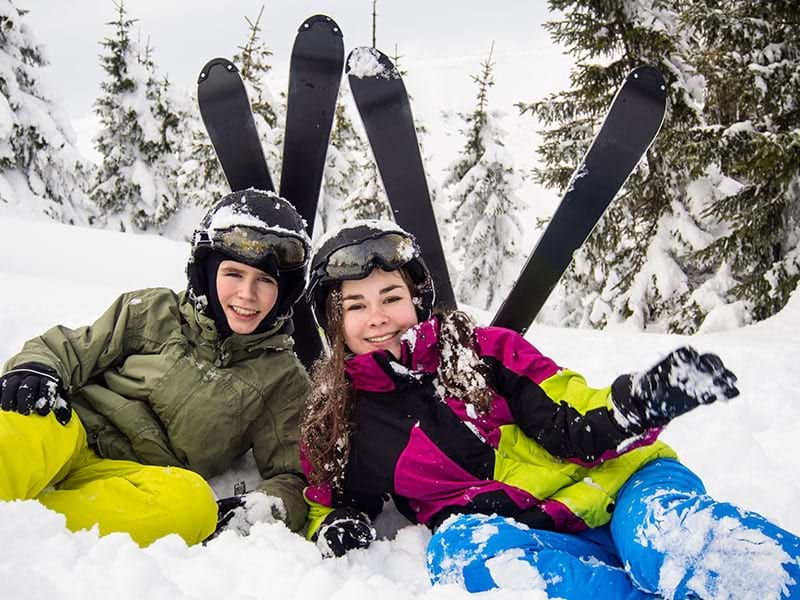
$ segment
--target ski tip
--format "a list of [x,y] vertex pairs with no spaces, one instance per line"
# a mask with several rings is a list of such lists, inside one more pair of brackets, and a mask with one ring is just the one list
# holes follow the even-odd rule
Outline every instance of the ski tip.
[[227,72],[238,72],[238,70],[234,64],[230,60],[220,57],[216,57],[207,62],[200,72],[197,83],[200,84],[207,80],[210,74],[212,68],[218,65]]
[[666,81],[660,71],[654,65],[642,65],[630,72],[627,78],[630,81],[636,81],[641,85],[646,86],[649,90],[662,97],[667,97],[668,93]]
[[343,37],[341,29],[337,23],[329,16],[321,14],[317,14],[307,18],[298,29],[298,33],[310,30],[317,24],[321,24],[326,27],[330,28],[331,33],[339,37]]
[[352,50],[348,56],[346,63],[345,71],[350,78],[362,79],[367,78],[399,79],[400,76],[395,66],[388,56],[375,48],[366,46],[362,46]]

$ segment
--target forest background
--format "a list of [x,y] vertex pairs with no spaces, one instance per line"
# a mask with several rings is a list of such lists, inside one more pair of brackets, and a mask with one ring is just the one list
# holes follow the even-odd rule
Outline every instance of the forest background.
[[[675,333],[708,332],[742,326],[772,315],[784,306],[800,280],[798,241],[800,147],[798,129],[798,2],[691,1],[575,2],[552,0],[545,11],[519,14],[518,3],[501,3],[491,11],[468,3],[459,8],[408,9],[398,18],[396,3],[350,2],[337,14],[348,48],[373,42],[398,59],[412,95],[429,181],[459,300],[489,312],[498,306],[586,149],[624,75],[642,62],[656,65],[669,80],[670,110],[658,140],[576,259],[540,317],[544,323],[595,328],[618,326]],[[37,0],[0,2],[0,197],[0,214],[36,215],[78,225],[186,239],[200,216],[227,188],[200,120],[186,68],[172,79],[159,65],[158,46],[183,47],[199,67],[215,54],[232,56],[247,83],[271,171],[279,173],[288,50],[295,29],[281,24],[289,15],[285,5],[232,4],[213,19],[220,34],[202,33],[200,46],[191,31],[205,32],[208,19],[174,3],[161,3],[157,19],[150,3],[85,2],[54,9]],[[380,182],[345,82],[333,132],[318,217],[321,232],[351,219],[388,215]],[[86,60],[71,58],[68,77],[61,54],[47,67],[54,21],[81,46],[102,21],[93,64],[103,75],[94,91],[93,116],[77,115],[92,90]],[[154,40],[148,33],[177,18],[169,34]],[[69,82],[70,113],[54,90]],[[436,48],[459,39],[460,57]],[[291,10],[319,10],[322,3],[308,2]],[[238,41],[229,35],[232,22],[241,28]],[[419,43],[420,35],[435,39],[433,46]],[[273,47],[282,53],[278,70]],[[41,24],[41,39],[32,23]]]

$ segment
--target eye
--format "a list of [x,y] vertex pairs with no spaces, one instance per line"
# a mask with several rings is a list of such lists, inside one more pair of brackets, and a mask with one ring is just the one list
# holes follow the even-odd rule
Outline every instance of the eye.
[[228,271],[224,273],[223,272],[223,276],[228,277],[232,277],[237,278],[241,277],[240,273],[239,273],[235,271]]
[[277,285],[277,281],[273,278],[268,276],[260,277],[260,281],[269,284],[278,286]]
[[360,303],[351,303],[353,304],[349,304],[344,307],[345,312],[348,312],[363,309],[364,305]]
[[398,295],[396,296],[391,296],[387,297],[384,299],[384,303],[389,304],[394,303],[403,299],[403,297]]

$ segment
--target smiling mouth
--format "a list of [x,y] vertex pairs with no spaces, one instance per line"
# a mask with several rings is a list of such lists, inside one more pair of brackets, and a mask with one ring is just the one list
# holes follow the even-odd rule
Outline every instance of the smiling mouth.
[[260,311],[247,309],[240,307],[231,305],[232,311],[238,316],[247,318],[255,316]]
[[367,342],[372,343],[380,343],[385,342],[393,338],[399,332],[393,332],[386,334],[369,338],[365,338]]

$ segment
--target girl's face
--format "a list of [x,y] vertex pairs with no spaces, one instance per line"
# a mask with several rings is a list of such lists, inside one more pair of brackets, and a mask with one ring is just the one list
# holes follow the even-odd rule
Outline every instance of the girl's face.
[[354,354],[363,354],[378,350],[388,350],[398,359],[400,355],[401,337],[406,331],[418,323],[417,317],[410,290],[399,271],[385,271],[376,267],[365,279],[343,281],[341,286],[342,300],[344,341]]
[[275,305],[278,293],[278,284],[275,278],[258,269],[242,263],[231,260],[225,260],[220,263],[217,273],[216,284],[218,296],[229,326],[232,331],[238,334],[251,334]]

